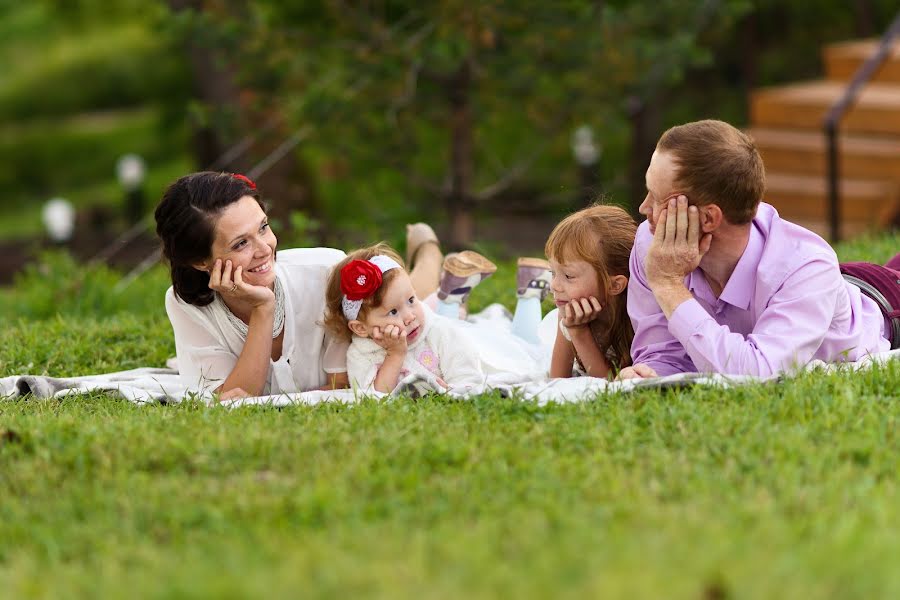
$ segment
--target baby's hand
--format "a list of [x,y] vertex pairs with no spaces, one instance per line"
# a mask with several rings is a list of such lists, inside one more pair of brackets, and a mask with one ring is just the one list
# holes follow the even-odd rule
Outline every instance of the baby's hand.
[[388,354],[405,354],[407,350],[407,335],[405,329],[395,325],[389,325],[382,330],[379,326],[374,328],[372,334],[372,338],[375,343],[386,350]]
[[599,301],[596,297],[592,297],[572,300],[561,309],[559,315],[564,326],[568,329],[587,326],[592,321],[598,318],[601,311],[602,307]]

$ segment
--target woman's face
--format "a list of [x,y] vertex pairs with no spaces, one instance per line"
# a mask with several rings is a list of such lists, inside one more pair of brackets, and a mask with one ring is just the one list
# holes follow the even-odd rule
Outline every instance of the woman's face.
[[232,270],[242,266],[242,280],[250,285],[269,286],[274,284],[275,276],[274,265],[277,241],[268,224],[268,218],[255,199],[249,196],[245,196],[225,208],[216,222],[210,258],[206,266],[210,271],[218,258],[222,261],[223,269],[227,260],[232,261]]

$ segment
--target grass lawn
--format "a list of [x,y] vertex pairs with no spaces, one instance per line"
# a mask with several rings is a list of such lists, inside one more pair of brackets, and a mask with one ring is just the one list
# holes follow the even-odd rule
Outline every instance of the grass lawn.
[[[900,361],[862,373],[806,374],[785,383],[721,390],[708,388],[602,396],[582,404],[544,406],[487,395],[464,403],[440,398],[312,407],[223,409],[195,405],[138,407],[104,396],[83,396],[62,401],[0,401],[0,597],[418,597],[900,598],[900,414]],[[11,316],[0,330],[0,376],[24,372],[71,375],[159,364],[174,351],[162,305],[165,275],[157,269],[119,295],[104,294],[117,275],[103,271],[75,276],[70,264],[58,257],[21,280],[14,291],[0,292],[0,311]],[[840,246],[845,260],[885,260],[900,248],[900,235],[888,235]],[[509,301],[512,263],[505,263],[479,301]]]

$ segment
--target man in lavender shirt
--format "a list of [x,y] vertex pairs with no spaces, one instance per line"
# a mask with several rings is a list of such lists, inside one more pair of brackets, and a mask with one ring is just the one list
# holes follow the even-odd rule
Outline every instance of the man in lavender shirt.
[[692,372],[769,376],[795,369],[816,358],[828,362],[850,361],[890,348],[890,325],[877,302],[843,279],[834,250],[818,235],[780,218],[773,207],[761,201],[765,191],[765,169],[750,137],[722,121],[701,121],[672,128],[661,137],[646,174],[647,195],[639,210],[648,218],[638,229],[630,261],[631,277],[628,288],[628,310],[635,332],[632,348],[633,365],[619,373],[623,379]]

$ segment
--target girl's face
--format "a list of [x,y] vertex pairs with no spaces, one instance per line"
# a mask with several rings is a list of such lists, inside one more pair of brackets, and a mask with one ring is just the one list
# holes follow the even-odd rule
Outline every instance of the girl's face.
[[222,260],[223,268],[227,260],[232,261],[232,270],[242,266],[242,278],[244,282],[253,285],[270,287],[274,285],[275,275],[274,265],[276,253],[277,239],[270,229],[267,216],[255,199],[249,196],[245,196],[225,208],[216,222],[210,258],[205,266],[211,270],[217,258]]
[[404,271],[400,271],[390,282],[385,292],[380,306],[370,308],[365,318],[361,323],[363,327],[353,332],[364,337],[370,337],[375,326],[383,332],[385,327],[389,325],[395,325],[406,331],[408,343],[412,343],[420,334],[425,318],[423,305],[417,297],[408,274]]
[[600,288],[597,274],[593,266],[582,260],[578,260],[567,262],[560,262],[550,258],[550,262],[552,276],[550,288],[554,296],[556,306],[561,307],[576,299],[587,298],[592,296],[602,301],[605,296],[600,294]]

